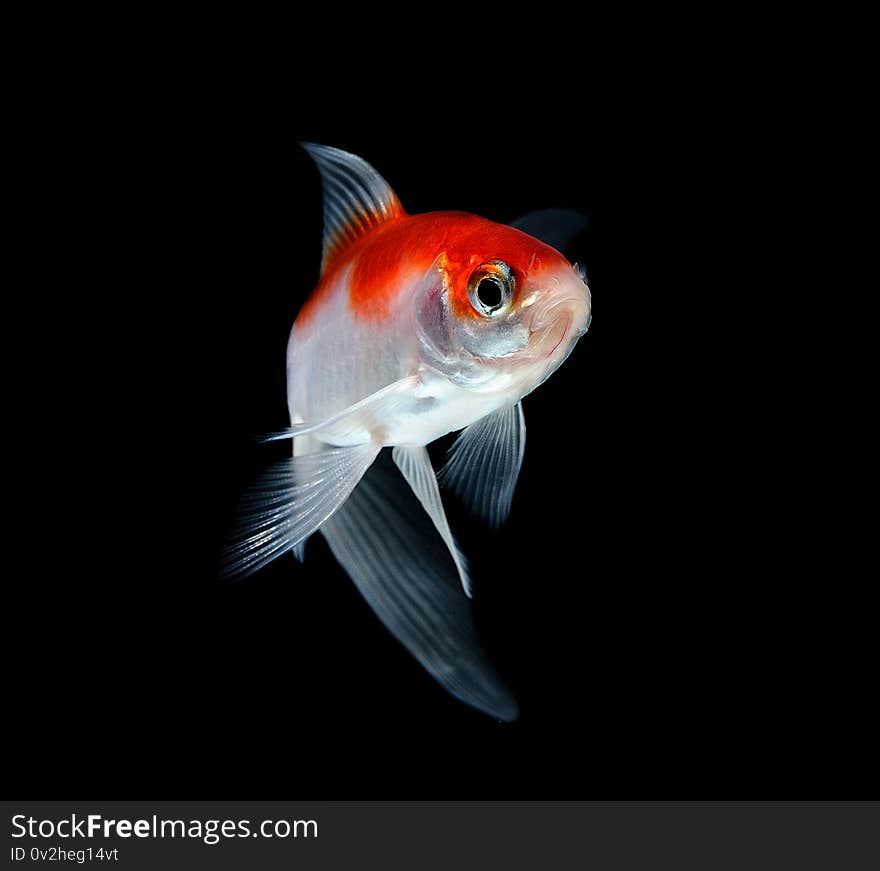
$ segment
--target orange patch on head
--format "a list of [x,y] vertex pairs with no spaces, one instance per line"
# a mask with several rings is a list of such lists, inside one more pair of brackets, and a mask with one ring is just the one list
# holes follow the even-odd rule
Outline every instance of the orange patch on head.
[[471,275],[480,265],[494,260],[506,263],[512,271],[515,283],[515,295],[512,304],[516,305],[526,287],[540,281],[540,277],[548,265],[561,260],[568,263],[559,252],[542,242],[512,227],[494,223],[484,219],[475,219],[473,223],[461,225],[454,237],[450,239],[447,253],[450,263],[449,271],[452,309],[458,317],[477,318],[482,317],[474,309],[469,300],[468,285]]
[[517,229],[465,213],[451,212],[436,212],[417,215],[400,215],[378,226],[342,252],[337,259],[328,264],[320,283],[300,312],[296,322],[302,324],[313,317],[332,288],[341,269],[351,264],[352,270],[349,283],[349,306],[356,316],[371,319],[383,319],[389,315],[394,301],[406,284],[404,275],[413,271],[426,270],[442,255],[444,268],[449,278],[452,310],[458,317],[479,318],[468,300],[468,279],[475,268],[490,260],[502,260],[510,266],[515,276],[517,297],[528,283],[537,279],[547,266],[561,260],[568,262],[554,249]]

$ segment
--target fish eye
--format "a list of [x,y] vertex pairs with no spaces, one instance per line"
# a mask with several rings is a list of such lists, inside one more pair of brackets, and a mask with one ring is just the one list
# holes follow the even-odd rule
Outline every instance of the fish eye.
[[492,317],[504,313],[509,307],[514,296],[515,282],[513,273],[509,265],[499,260],[492,260],[482,264],[474,270],[469,279],[468,286],[468,294],[471,305],[478,313],[486,317]]

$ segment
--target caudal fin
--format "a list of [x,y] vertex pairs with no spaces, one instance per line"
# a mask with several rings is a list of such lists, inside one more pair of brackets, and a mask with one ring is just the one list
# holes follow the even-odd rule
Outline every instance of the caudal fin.
[[457,567],[439,533],[386,453],[375,462],[340,509],[320,528],[332,551],[386,627],[445,689],[462,701],[498,719],[510,722],[518,717],[518,705],[488,659],[478,641],[468,600],[462,590]]

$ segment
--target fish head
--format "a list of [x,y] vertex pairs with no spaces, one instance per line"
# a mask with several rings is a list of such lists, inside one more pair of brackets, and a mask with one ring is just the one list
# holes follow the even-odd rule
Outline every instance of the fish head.
[[438,256],[431,279],[419,305],[419,335],[425,361],[458,385],[480,392],[504,391],[521,397],[539,385],[565,360],[580,337],[587,331],[591,318],[591,299],[584,272],[556,250],[520,230],[487,222],[468,238],[457,239]]

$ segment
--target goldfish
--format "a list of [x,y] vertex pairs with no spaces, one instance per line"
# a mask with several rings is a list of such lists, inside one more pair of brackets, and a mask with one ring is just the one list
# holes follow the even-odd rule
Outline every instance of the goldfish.
[[[245,576],[291,550],[302,562],[307,539],[318,531],[380,620],[451,695],[503,722],[518,718],[518,704],[479,644],[470,608],[472,588],[467,562],[449,528],[439,484],[456,496],[476,515],[497,528],[508,516],[524,454],[526,429],[522,400],[560,367],[591,322],[591,295],[583,272],[550,243],[579,231],[581,217],[564,210],[543,210],[507,226],[463,211],[408,214],[387,181],[364,159],[334,147],[303,143],[322,176],[324,225],[320,281],[295,318],[287,348],[287,390],[291,427],[266,438],[292,440],[292,456],[268,468],[243,498],[239,528],[225,555],[224,572]],[[426,445],[452,432],[459,433],[437,478]]]

